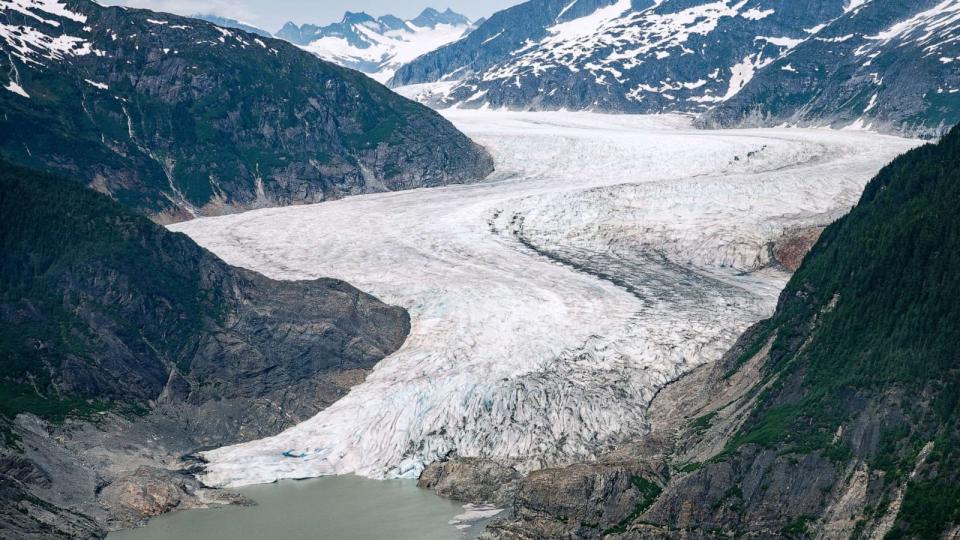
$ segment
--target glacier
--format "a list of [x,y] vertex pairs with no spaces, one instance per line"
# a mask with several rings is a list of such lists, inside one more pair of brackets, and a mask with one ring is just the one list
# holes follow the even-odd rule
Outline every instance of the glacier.
[[363,383],[318,415],[273,437],[203,452],[208,462],[203,480],[210,485],[237,486],[291,478],[353,473],[375,478],[418,476],[426,464],[453,454],[506,461],[525,471],[584,460],[648,430],[647,406],[658,390],[700,364],[717,360],[747,326],[771,314],[788,274],[771,264],[769,244],[789,230],[829,223],[855,204],[866,182],[889,160],[919,142],[871,133],[815,129],[695,130],[685,116],[625,116],[565,112],[533,113],[449,110],[442,114],[494,155],[498,171],[485,183],[358,196],[320,204],[267,209],[171,225],[229,262],[280,279],[340,278],[410,311],[413,329],[403,348],[380,362]]

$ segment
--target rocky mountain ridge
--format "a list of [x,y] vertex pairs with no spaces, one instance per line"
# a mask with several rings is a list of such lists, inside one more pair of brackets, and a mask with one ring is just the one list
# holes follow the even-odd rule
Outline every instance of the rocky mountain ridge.
[[316,202],[354,194],[477,181],[492,171],[492,158],[436,113],[400,97],[358,73],[326,63],[288,43],[227,29],[199,20],[142,10],[100,6],[88,0],[1,0],[0,5],[0,71],[6,73],[0,93],[0,157],[16,163],[64,173],[163,223],[266,206]]
[[872,129],[924,136],[942,133],[960,121],[959,105],[960,75],[953,64],[960,54],[955,42],[960,33],[960,2],[947,1],[929,2],[869,2],[859,5],[828,25],[759,72],[738,94],[705,114],[701,125],[712,127],[793,124]]
[[812,0],[795,1],[765,0],[532,0],[496,13],[464,39],[430,52],[399,69],[389,84],[433,107],[500,108],[527,110],[589,110],[622,113],[678,112],[702,115],[703,126],[725,126],[794,124],[877,129],[910,134],[937,135],[956,122],[958,75],[953,59],[960,53],[952,36],[960,30],[955,0],[886,1]]

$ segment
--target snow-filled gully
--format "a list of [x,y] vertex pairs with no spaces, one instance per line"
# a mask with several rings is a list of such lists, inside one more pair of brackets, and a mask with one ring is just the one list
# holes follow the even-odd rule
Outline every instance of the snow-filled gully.
[[447,111],[448,118],[494,154],[498,170],[488,183],[363,196],[314,205],[268,209],[174,225],[229,262],[280,279],[340,278],[410,311],[413,325],[408,341],[345,397],[311,419],[270,438],[207,452],[207,483],[230,486],[332,474],[354,473],[374,477],[418,475],[424,464],[452,453],[509,460],[525,470],[585,459],[647,429],[646,406],[659,388],[697,365],[717,359],[748,325],[770,314],[788,275],[769,267],[768,244],[790,228],[827,223],[854,205],[866,181],[885,163],[917,142],[868,133],[797,129],[698,131],[683,117],[606,116],[587,113],[526,113]]

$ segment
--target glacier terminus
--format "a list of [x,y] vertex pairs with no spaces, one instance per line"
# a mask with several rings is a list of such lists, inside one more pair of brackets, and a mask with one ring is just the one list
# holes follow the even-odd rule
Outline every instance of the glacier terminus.
[[320,204],[258,210],[236,215],[199,219],[172,226],[234,265],[250,268],[276,279],[341,278],[410,311],[413,329],[403,348],[379,363],[366,381],[313,418],[272,437],[208,451],[205,483],[222,486],[238,486],[284,479],[352,473],[375,478],[418,476],[427,463],[453,455],[491,458],[525,471],[587,459],[648,429],[645,409],[658,390],[698,365],[718,359],[748,326],[770,315],[789,274],[775,264],[769,246],[791,231],[828,224],[855,205],[866,182],[891,158],[917,145],[917,141],[865,132],[809,129],[696,130],[685,116],[615,116],[590,113],[533,113],[447,110],[445,116],[494,155],[497,171],[486,183],[359,196]]

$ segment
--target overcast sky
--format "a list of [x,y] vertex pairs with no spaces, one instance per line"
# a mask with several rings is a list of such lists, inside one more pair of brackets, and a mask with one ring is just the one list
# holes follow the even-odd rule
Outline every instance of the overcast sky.
[[432,7],[441,11],[448,7],[473,19],[488,16],[496,11],[521,2],[523,0],[406,0],[402,1],[392,0],[100,0],[104,4],[118,4],[188,15],[207,12],[248,22],[271,32],[277,31],[284,22],[291,20],[299,24],[308,23],[324,24],[340,20],[345,11],[364,11],[375,16],[390,14],[406,19],[414,17],[426,7]]

